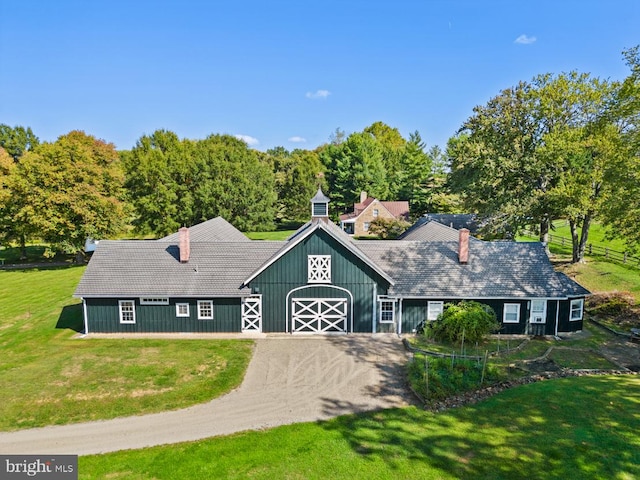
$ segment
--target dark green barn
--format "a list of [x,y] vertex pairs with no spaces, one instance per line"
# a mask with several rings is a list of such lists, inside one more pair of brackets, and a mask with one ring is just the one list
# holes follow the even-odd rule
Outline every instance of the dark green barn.
[[503,333],[549,335],[582,329],[583,301],[587,291],[569,278],[554,271],[540,243],[484,242],[469,237],[467,230],[453,230],[443,237],[439,226],[439,240],[400,240],[356,241],[328,220],[328,198],[319,191],[312,201],[312,219],[285,242],[251,241],[220,217],[197,225],[156,241],[101,241],[74,295],[83,299],[85,332],[220,332],[316,334],[345,333],[412,332],[420,322],[434,320],[450,301],[475,300],[491,305],[501,321]]

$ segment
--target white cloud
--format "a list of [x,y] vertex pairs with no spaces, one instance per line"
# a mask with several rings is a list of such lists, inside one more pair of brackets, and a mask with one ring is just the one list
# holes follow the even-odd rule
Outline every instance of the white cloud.
[[288,139],[289,142],[298,143],[303,143],[307,141],[305,138],[298,136],[293,136]]
[[534,36],[527,36],[526,34],[522,34],[517,38],[515,39],[514,43],[523,44],[527,45],[536,42],[537,38]]
[[322,90],[318,90],[315,92],[307,92],[306,94],[306,98],[313,99],[324,99],[328,97],[331,93],[330,91],[320,89]]
[[259,144],[259,140],[254,137],[252,137],[248,135],[236,134],[234,137],[245,142],[248,146],[254,146]]

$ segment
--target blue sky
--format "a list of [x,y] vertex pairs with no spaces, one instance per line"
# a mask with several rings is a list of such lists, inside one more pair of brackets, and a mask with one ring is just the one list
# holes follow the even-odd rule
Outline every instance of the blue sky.
[[277,146],[312,149],[326,142],[337,127],[348,133],[359,131],[378,120],[398,129],[406,137],[417,129],[428,144],[444,146],[476,106],[484,104],[503,89],[541,73],[577,70],[605,78],[622,79],[629,73],[620,52],[640,43],[640,0],[418,1],[278,1],[0,0],[0,123],[28,126],[43,140],[51,141],[75,128],[114,143],[121,149],[131,148],[139,137],[162,127],[187,138],[203,138],[212,132],[242,135],[252,147],[263,150]]

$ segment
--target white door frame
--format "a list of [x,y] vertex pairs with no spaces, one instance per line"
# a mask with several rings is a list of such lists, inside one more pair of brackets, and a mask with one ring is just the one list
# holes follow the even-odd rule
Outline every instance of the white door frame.
[[262,333],[262,295],[253,295],[251,296],[242,298],[241,307],[241,330],[245,333]]
[[[291,308],[291,297],[294,292],[300,292],[301,290],[322,288],[326,289],[328,288],[337,290],[346,293],[349,305],[348,310],[348,316],[350,320],[350,324],[346,332],[353,332],[353,321],[354,317],[353,296],[349,290],[345,288],[333,285],[323,284],[312,285],[305,285],[294,288],[287,293],[286,298],[285,310],[286,318],[286,333],[293,332],[290,330],[291,322],[290,314]],[[310,299],[314,297],[306,297]]]

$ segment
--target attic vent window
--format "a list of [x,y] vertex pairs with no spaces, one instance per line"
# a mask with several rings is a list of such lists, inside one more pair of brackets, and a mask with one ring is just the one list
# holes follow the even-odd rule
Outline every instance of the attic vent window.
[[331,283],[331,255],[308,255],[308,283]]
[[169,298],[163,297],[142,297],[144,298],[140,298],[140,304],[143,305],[168,305],[169,303]]
[[328,216],[328,204],[326,203],[313,203],[313,208],[312,215],[315,217],[324,217]]

